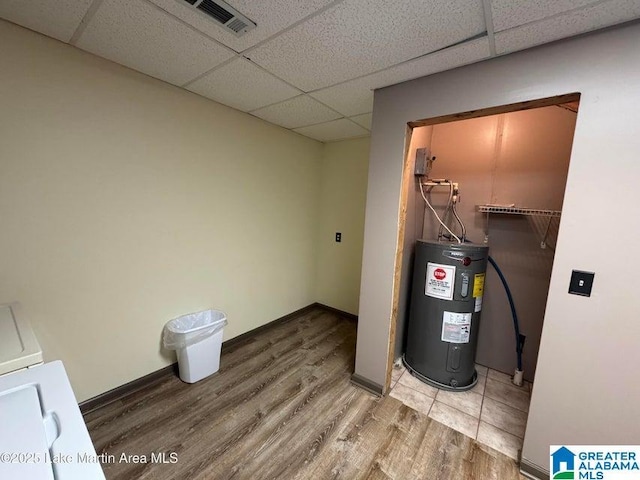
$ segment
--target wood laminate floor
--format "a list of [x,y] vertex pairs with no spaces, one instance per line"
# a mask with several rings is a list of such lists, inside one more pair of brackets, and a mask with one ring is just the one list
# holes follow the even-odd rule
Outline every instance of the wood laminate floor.
[[[103,454],[103,469],[108,480],[163,479],[237,479],[241,480],[276,479],[373,479],[390,480],[419,479],[522,479],[515,461],[408,407],[393,397],[378,398],[350,384],[355,352],[356,326],[354,322],[321,309],[316,309],[226,349],[222,354],[220,371],[208,379],[189,385],[172,376],[118,401],[86,414],[85,419],[98,454]],[[163,453],[167,463],[160,463],[157,455]]]

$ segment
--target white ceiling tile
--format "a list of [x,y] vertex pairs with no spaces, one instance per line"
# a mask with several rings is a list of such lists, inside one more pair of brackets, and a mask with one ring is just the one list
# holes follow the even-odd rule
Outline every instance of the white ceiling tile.
[[310,93],[309,95],[317,99],[346,116],[351,116],[360,114],[371,111],[373,107],[373,91],[376,78],[374,74],[369,76],[364,77]]
[[121,64],[176,85],[181,85],[233,56],[233,52],[209,39],[142,0],[104,0],[100,7],[76,43],[78,47]]
[[367,114],[357,115],[359,116],[350,117],[350,121],[351,120],[360,125],[368,130],[371,130],[372,120],[372,113],[365,113]]
[[499,55],[520,50],[560,39],[565,38],[632,20],[640,18],[640,0],[612,0],[534,23],[495,34],[496,50]]
[[499,31],[518,26],[591,4],[601,0],[491,0],[491,9],[493,21],[494,31]]
[[292,99],[260,109],[251,112],[252,114],[272,123],[288,128],[293,128],[311,125],[339,118],[340,115],[312,98],[305,95],[301,95]]
[[369,134],[368,130],[365,129],[346,119],[341,119],[333,121],[306,127],[294,129],[294,131],[301,134],[315,139],[324,142],[339,140],[354,137],[364,136]]
[[93,0],[40,0],[36,1],[14,0],[1,0],[0,5],[0,17],[20,25],[65,42],[69,41],[88,9]]
[[216,69],[187,87],[191,91],[234,108],[244,111],[254,110],[301,94],[300,91],[280,80],[243,58],[238,58]]
[[426,2],[422,0],[407,0],[391,3],[386,0],[346,0],[249,52],[247,56],[279,77],[306,91],[318,89],[390,66],[448,46],[480,34],[486,30],[481,0],[455,0]]
[[230,5],[248,18],[256,23],[257,27],[241,37],[238,37],[224,28],[214,20],[187,4],[185,0],[150,0],[164,10],[179,18],[238,52],[242,51],[264,40],[331,3],[334,0],[308,0],[304,1],[278,0],[224,0]]
[[488,39],[485,37],[436,52],[401,64],[386,70],[338,85],[310,93],[310,95],[343,114],[349,116],[370,112],[373,105],[373,90],[379,88],[399,83],[471,63],[488,58],[490,54]]

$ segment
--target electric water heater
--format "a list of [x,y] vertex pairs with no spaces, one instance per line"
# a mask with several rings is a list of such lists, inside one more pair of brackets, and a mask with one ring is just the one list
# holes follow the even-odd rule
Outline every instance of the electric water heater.
[[409,318],[404,363],[413,375],[430,384],[442,389],[453,390],[469,390],[476,384],[475,357],[484,290],[488,251],[488,246],[465,243],[443,243],[419,240],[416,246]]

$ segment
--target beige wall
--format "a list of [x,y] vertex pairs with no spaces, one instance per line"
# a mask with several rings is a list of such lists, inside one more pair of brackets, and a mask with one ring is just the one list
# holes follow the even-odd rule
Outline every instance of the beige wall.
[[[475,206],[488,203],[515,204],[520,207],[561,210],[577,114],[557,106],[553,106],[414,129],[412,136],[423,135],[420,131],[433,129],[431,144],[432,154],[437,157],[432,172],[432,178],[448,178],[459,183],[461,195],[457,210],[466,226],[468,239],[478,243],[483,243],[486,227],[486,216],[478,213]],[[548,218],[505,215],[491,215],[489,221],[489,238],[490,254],[497,262],[509,283],[518,314],[521,333],[526,336],[523,360],[525,379],[532,380],[534,376],[557,234],[558,219],[553,219],[547,241],[549,248],[541,249],[540,244],[547,226]],[[511,313],[505,292],[494,269],[489,265],[476,358],[476,362],[512,375],[516,367],[515,341]],[[448,188],[437,188],[431,194],[432,202],[442,218],[448,197]],[[436,240],[439,225],[431,212],[427,209],[423,238]]]
[[[362,246],[364,231],[364,216],[369,148],[369,137],[324,144],[320,181],[321,192],[320,213],[318,225],[317,280],[316,300],[321,303],[357,315],[362,259]],[[342,239],[340,243],[335,242],[335,232],[342,232]]]
[[[377,91],[375,95],[366,211],[362,283],[355,373],[381,385],[386,375],[398,217],[406,125],[410,121],[575,92],[581,95],[555,258],[552,272],[533,392],[523,450],[523,461],[548,470],[549,444],[635,444],[640,436],[640,424],[628,420],[637,418],[640,384],[632,379],[633,366],[640,363],[640,350],[635,346],[640,330],[637,314],[640,309],[640,297],[635,294],[636,276],[633,264],[628,262],[628,250],[640,234],[640,218],[634,210],[640,199],[635,179],[640,178],[638,125],[640,121],[640,89],[640,56],[636,55],[640,38],[640,25],[633,24],[505,56]],[[588,298],[567,294],[572,268],[596,272],[592,296]]]
[[223,338],[229,339],[315,301],[317,226],[322,144],[290,132],[16,26],[0,21],[0,220],[0,302],[21,301],[44,350],[45,360],[62,359],[80,401],[160,368],[176,359],[159,350],[163,324],[174,316],[210,307],[223,309],[230,319]]

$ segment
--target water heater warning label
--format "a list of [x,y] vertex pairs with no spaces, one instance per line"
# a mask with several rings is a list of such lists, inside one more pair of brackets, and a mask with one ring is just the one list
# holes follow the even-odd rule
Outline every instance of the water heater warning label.
[[425,288],[425,295],[446,300],[452,300],[453,296],[455,280],[455,276],[456,266],[439,264],[429,262],[427,265]]
[[456,343],[469,343],[470,337],[472,313],[461,313],[444,311],[443,314],[442,332],[441,339],[443,342]]
[[483,295],[484,291],[485,277],[485,273],[474,274],[473,297],[475,298],[484,296]]

